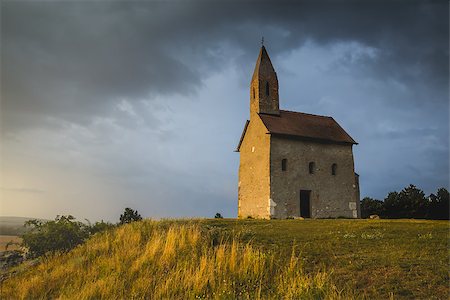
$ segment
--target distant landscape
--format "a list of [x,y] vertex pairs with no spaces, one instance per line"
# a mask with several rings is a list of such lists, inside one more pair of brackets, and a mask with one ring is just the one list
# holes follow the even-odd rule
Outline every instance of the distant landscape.
[[28,229],[23,225],[27,221],[34,218],[24,217],[4,216],[0,216],[0,252],[7,250],[12,250],[19,249],[19,245],[22,239],[19,236],[26,232]]
[[10,217],[0,216],[0,252],[7,250],[13,250],[19,248],[18,244],[22,241],[18,236],[23,234],[26,230],[24,223],[32,218],[20,217]]
[[[26,217],[4,216],[0,216],[0,235],[11,236],[21,235],[27,231],[27,229],[24,225],[25,222],[32,219],[36,219],[37,218]],[[40,219],[38,220],[42,220],[46,221],[44,219]]]
[[22,240],[19,236],[9,235],[0,235],[0,252],[2,252],[8,250],[16,250],[20,248],[20,244],[22,241]]

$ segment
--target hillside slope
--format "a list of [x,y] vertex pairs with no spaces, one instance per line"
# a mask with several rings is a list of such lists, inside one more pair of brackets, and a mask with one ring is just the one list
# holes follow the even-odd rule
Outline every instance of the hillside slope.
[[215,298],[264,298],[304,299],[319,298],[387,298],[392,295],[396,298],[444,298],[448,297],[447,246],[448,222],[431,221],[317,220],[274,220],[270,221],[254,220],[184,220],[178,221],[145,221],[124,226],[95,236],[69,253],[52,256],[33,267],[20,266],[14,275],[2,283],[2,298],[71,298],[76,299],[103,298],[111,299],[126,298],[163,298],[178,299]]

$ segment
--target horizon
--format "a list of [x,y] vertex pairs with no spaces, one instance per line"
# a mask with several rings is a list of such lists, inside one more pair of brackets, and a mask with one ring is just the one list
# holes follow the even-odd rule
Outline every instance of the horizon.
[[389,192],[401,190],[412,183],[428,195],[443,187],[448,189],[449,177],[448,2],[425,3],[420,1],[358,4],[351,1],[299,3],[269,1],[262,3],[224,1],[212,4],[193,0],[186,2],[161,3],[157,2],[119,3],[97,2],[1,2],[1,140],[0,215],[7,217],[26,215],[52,220],[57,215],[72,215],[78,219],[116,221],[126,206],[135,209],[145,218],[212,218],[217,211],[227,218],[237,217],[237,182],[239,155],[234,151],[249,113],[249,85],[263,36],[265,46],[278,76],[281,109],[333,117],[359,144],[354,147],[355,170],[360,176],[361,199],[367,197],[383,200]]

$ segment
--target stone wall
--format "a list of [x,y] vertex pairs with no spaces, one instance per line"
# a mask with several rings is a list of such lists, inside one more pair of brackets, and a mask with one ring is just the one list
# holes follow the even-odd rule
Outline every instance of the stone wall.
[[[251,111],[255,113],[279,114],[279,108],[278,81],[275,72],[270,76],[261,76],[252,80],[251,84],[250,107]],[[266,95],[266,83],[270,84],[269,85],[269,95]]]
[[250,122],[240,147],[240,161],[239,172],[238,195],[238,218],[245,218],[249,216],[255,218],[270,218],[270,213],[268,208],[270,189],[269,159],[270,143],[270,135],[266,133],[268,132],[258,115],[252,114]]
[[[281,218],[300,215],[300,190],[310,190],[311,212],[311,218],[344,217],[355,218],[359,217],[359,188],[354,171],[354,164],[351,144],[332,144],[290,139],[273,136],[271,138],[270,173],[272,208],[272,217]],[[287,170],[282,172],[281,165],[282,159],[287,159]],[[315,162],[314,174],[309,173],[309,162]],[[332,175],[331,169],[333,163],[337,164],[336,175]]]

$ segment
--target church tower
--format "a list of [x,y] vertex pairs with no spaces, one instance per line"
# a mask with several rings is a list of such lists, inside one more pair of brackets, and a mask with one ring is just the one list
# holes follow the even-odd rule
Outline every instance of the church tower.
[[275,115],[280,115],[279,106],[278,81],[277,76],[267,52],[263,45],[260,50],[252,78],[250,88],[250,119],[254,115],[259,113]]
[[236,151],[240,153],[238,192],[238,218],[274,218],[281,219],[294,217],[313,218],[360,218],[359,176],[355,174],[352,148],[356,143],[332,117],[284,110],[279,109],[279,89],[277,75],[266,50],[262,44],[257,60],[250,86],[250,119],[246,121]]

